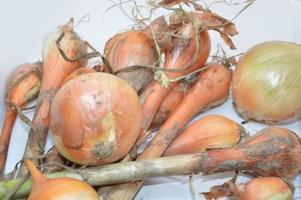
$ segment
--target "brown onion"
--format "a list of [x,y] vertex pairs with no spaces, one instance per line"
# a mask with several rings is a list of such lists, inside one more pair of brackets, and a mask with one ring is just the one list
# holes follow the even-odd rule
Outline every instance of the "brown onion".
[[54,144],[62,155],[68,159],[76,163],[93,165],[113,162],[125,156],[133,145],[138,136],[141,122],[141,108],[138,97],[136,93],[129,84],[116,76],[104,73],[95,72],[82,75],[67,82],[57,93],[52,103],[50,128]]
[[105,56],[109,62],[114,72],[121,78],[125,80],[137,91],[145,87],[153,78],[153,74],[152,70],[146,69],[136,69],[128,71],[119,71],[125,69],[131,66],[154,66],[158,61],[158,54],[155,45],[154,41],[143,32],[139,31],[125,31],[127,32],[120,33],[114,36],[106,43],[105,50]]

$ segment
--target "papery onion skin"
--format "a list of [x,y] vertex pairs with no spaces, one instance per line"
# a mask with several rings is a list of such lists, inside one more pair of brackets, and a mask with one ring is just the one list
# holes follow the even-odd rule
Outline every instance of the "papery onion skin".
[[112,68],[113,72],[117,72],[116,75],[125,80],[138,92],[148,84],[153,78],[153,71],[149,69],[142,68],[129,71],[118,71],[133,66],[153,66],[157,63],[159,58],[154,41],[150,38],[143,32],[137,31],[128,31],[117,34],[107,41],[105,48],[105,55]]
[[301,106],[301,46],[292,43],[281,41],[270,41],[255,46],[246,52],[239,61],[233,75],[233,96],[235,108],[243,117],[254,120],[267,122],[290,121],[300,116]]
[[244,185],[244,189],[241,200],[291,200],[293,199],[293,195],[291,190],[289,186],[281,179],[276,177],[262,177],[254,179],[253,180]]
[[52,102],[50,128],[54,144],[62,155],[75,163],[93,165],[104,164],[116,161],[126,155],[138,137],[141,121],[141,107],[138,96],[132,87],[126,82],[116,76],[104,73],[97,72],[82,75],[69,81],[59,91]]

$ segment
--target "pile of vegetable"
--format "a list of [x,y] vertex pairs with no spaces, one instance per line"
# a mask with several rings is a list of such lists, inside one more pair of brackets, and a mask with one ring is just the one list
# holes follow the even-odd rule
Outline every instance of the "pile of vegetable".
[[[73,20],[51,32],[44,41],[41,62],[23,64],[16,68],[8,78],[5,97],[6,111],[0,138],[0,170],[2,181],[0,185],[0,199],[20,199],[20,198],[53,200],[66,199],[133,199],[143,184],[143,180],[148,177],[169,176],[173,175],[212,174],[224,172],[236,172],[235,177],[222,185],[214,186],[202,195],[207,199],[217,199],[223,197],[245,200],[262,200],[271,199],[288,200],[293,198],[292,180],[301,173],[301,140],[295,132],[272,124],[277,123],[290,123],[301,118],[301,45],[283,41],[268,41],[252,47],[236,61],[236,57],[227,57],[223,50],[223,55],[212,55],[210,33],[215,30],[229,49],[235,49],[235,44],[230,39],[238,33],[233,22],[203,7],[195,1],[163,0],[156,4],[148,2],[153,13],[157,8],[164,8],[169,15],[159,17],[148,23],[144,21],[133,29],[116,34],[106,42],[103,53],[99,52],[73,30]],[[31,128],[21,164],[13,174],[3,174],[13,126],[17,116]],[[243,125],[221,115],[206,114],[207,110],[222,104],[228,99],[231,93],[233,101],[233,107],[246,121],[253,120],[270,125],[251,136]],[[35,103],[33,120],[28,118],[22,112],[33,99]],[[254,178],[245,184],[236,184],[236,175],[247,175]],[[44,151],[48,133],[54,146],[49,152]],[[96,57],[103,62],[97,66],[89,66],[89,60]],[[199,113],[206,113],[200,120],[192,121]],[[185,11],[183,4],[189,8]]]

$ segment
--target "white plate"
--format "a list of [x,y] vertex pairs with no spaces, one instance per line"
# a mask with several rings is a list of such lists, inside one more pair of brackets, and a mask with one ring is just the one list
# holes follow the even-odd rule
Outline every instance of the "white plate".
[[[112,5],[112,1],[105,1],[93,0],[81,1],[67,0],[37,1],[33,0],[21,1],[14,0],[6,1],[2,0],[0,10],[0,22],[1,26],[0,35],[0,51],[1,55],[0,64],[0,98],[3,99],[5,78],[12,69],[19,64],[29,61],[35,61],[41,58],[41,53],[42,39],[44,35],[51,31],[60,24],[67,22],[70,17],[74,17],[76,21],[87,14],[90,16],[90,21],[86,23],[82,23],[75,29],[83,38],[87,40],[98,49],[102,51],[106,40],[119,31],[129,28],[131,21],[122,14],[119,9],[115,8],[109,11],[102,20],[102,16],[106,9]],[[300,0],[289,1],[287,0],[267,0],[256,2],[241,14],[235,21],[238,30],[240,34],[233,39],[237,47],[237,51],[229,52],[233,55],[244,51],[258,43],[270,40],[284,40],[296,42],[301,42],[301,4]],[[165,178],[152,178],[148,180],[136,198],[145,200],[156,199],[164,200],[171,199],[191,199],[192,197],[187,183],[188,177],[169,177]],[[21,160],[27,137],[28,128],[22,124],[18,119],[13,131],[6,170],[7,173],[12,170],[17,161]],[[210,186],[222,183],[231,176],[224,174],[206,177],[194,176],[194,182],[196,193],[207,191]],[[243,121],[232,108],[232,100],[230,99],[224,105],[204,113],[202,115],[213,113],[222,114],[238,122]],[[243,6],[226,6],[222,3],[212,7],[213,10],[230,19],[238,13]],[[252,134],[264,127],[264,125],[255,123],[248,123],[246,127]],[[301,122],[285,126],[295,131],[301,136]],[[216,33],[212,33],[213,53],[216,48],[215,44],[222,42]],[[295,195],[295,199],[301,196],[299,187],[301,186],[300,176],[294,182],[297,189]],[[1,104],[0,120],[3,120],[3,100]],[[197,199],[203,199],[202,195],[197,194]],[[51,145],[48,140],[48,147]],[[213,2],[208,0],[208,3]]]

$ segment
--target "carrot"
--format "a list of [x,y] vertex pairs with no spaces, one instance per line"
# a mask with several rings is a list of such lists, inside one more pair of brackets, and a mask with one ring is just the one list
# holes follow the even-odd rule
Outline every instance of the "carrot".
[[221,148],[230,147],[235,145],[239,143],[241,139],[247,135],[245,129],[239,124],[223,116],[219,115],[208,115],[193,123],[176,138],[171,144],[165,152],[163,156],[168,156],[180,154],[195,153],[205,151],[206,149]]
[[0,141],[0,174],[2,177],[7,157],[7,153],[9,146],[11,134],[17,115],[17,109],[25,106],[28,102],[37,97],[40,89],[41,83],[41,72],[42,64],[40,62],[32,64],[28,63],[21,65],[15,70],[11,74],[8,79],[6,90],[6,98],[7,106],[4,120],[1,132]]
[[183,98],[185,93],[184,85],[180,83],[171,90],[161,104],[161,105],[152,122],[151,126],[151,130],[157,129],[169,116],[176,108],[177,106]]
[[[138,156],[137,160],[145,160],[160,157],[174,139],[181,131],[191,118],[207,107],[215,106],[221,104],[227,99],[231,80],[231,71],[223,65],[217,64],[210,64],[208,68],[199,75],[196,83],[183,99],[176,109],[160,128],[159,130],[151,142],[146,148],[142,154]],[[111,196],[112,199],[117,199],[122,196],[125,199],[132,199],[142,185],[143,181],[135,183],[128,183],[115,186],[109,191],[107,195]]]
[[[174,38],[173,43],[173,49],[165,51],[165,58],[164,69],[182,69],[183,71],[175,73],[166,73],[169,79],[176,78],[183,75],[192,69],[203,66],[206,62],[209,55],[210,49],[210,40],[207,31],[201,31],[199,39],[199,43],[201,43],[201,46],[197,46],[196,38],[192,36],[194,32],[192,24],[190,23],[183,27],[179,35],[187,39],[179,38]],[[143,114],[143,119],[140,134],[138,140],[140,141],[144,138],[151,123],[161,104],[167,95],[170,90],[175,87],[176,83],[172,83],[167,86],[169,87],[163,87],[159,81],[153,81],[146,89],[141,95],[140,99],[142,104]],[[190,70],[183,70],[188,68]]]
[[[34,116],[33,125],[29,133],[28,139],[23,157],[23,159],[30,159],[37,167],[39,158],[44,152],[44,148],[46,141],[49,123],[49,113],[51,102],[58,89],[60,88],[63,81],[66,77],[76,69],[82,67],[86,62],[86,58],[78,59],[87,52],[87,46],[85,42],[79,38],[73,30],[73,20],[71,20],[65,25],[60,27],[55,31],[49,34],[45,40],[43,46],[43,76],[41,90],[39,94]],[[24,176],[27,172],[26,167],[22,164],[19,171],[18,176]]]

